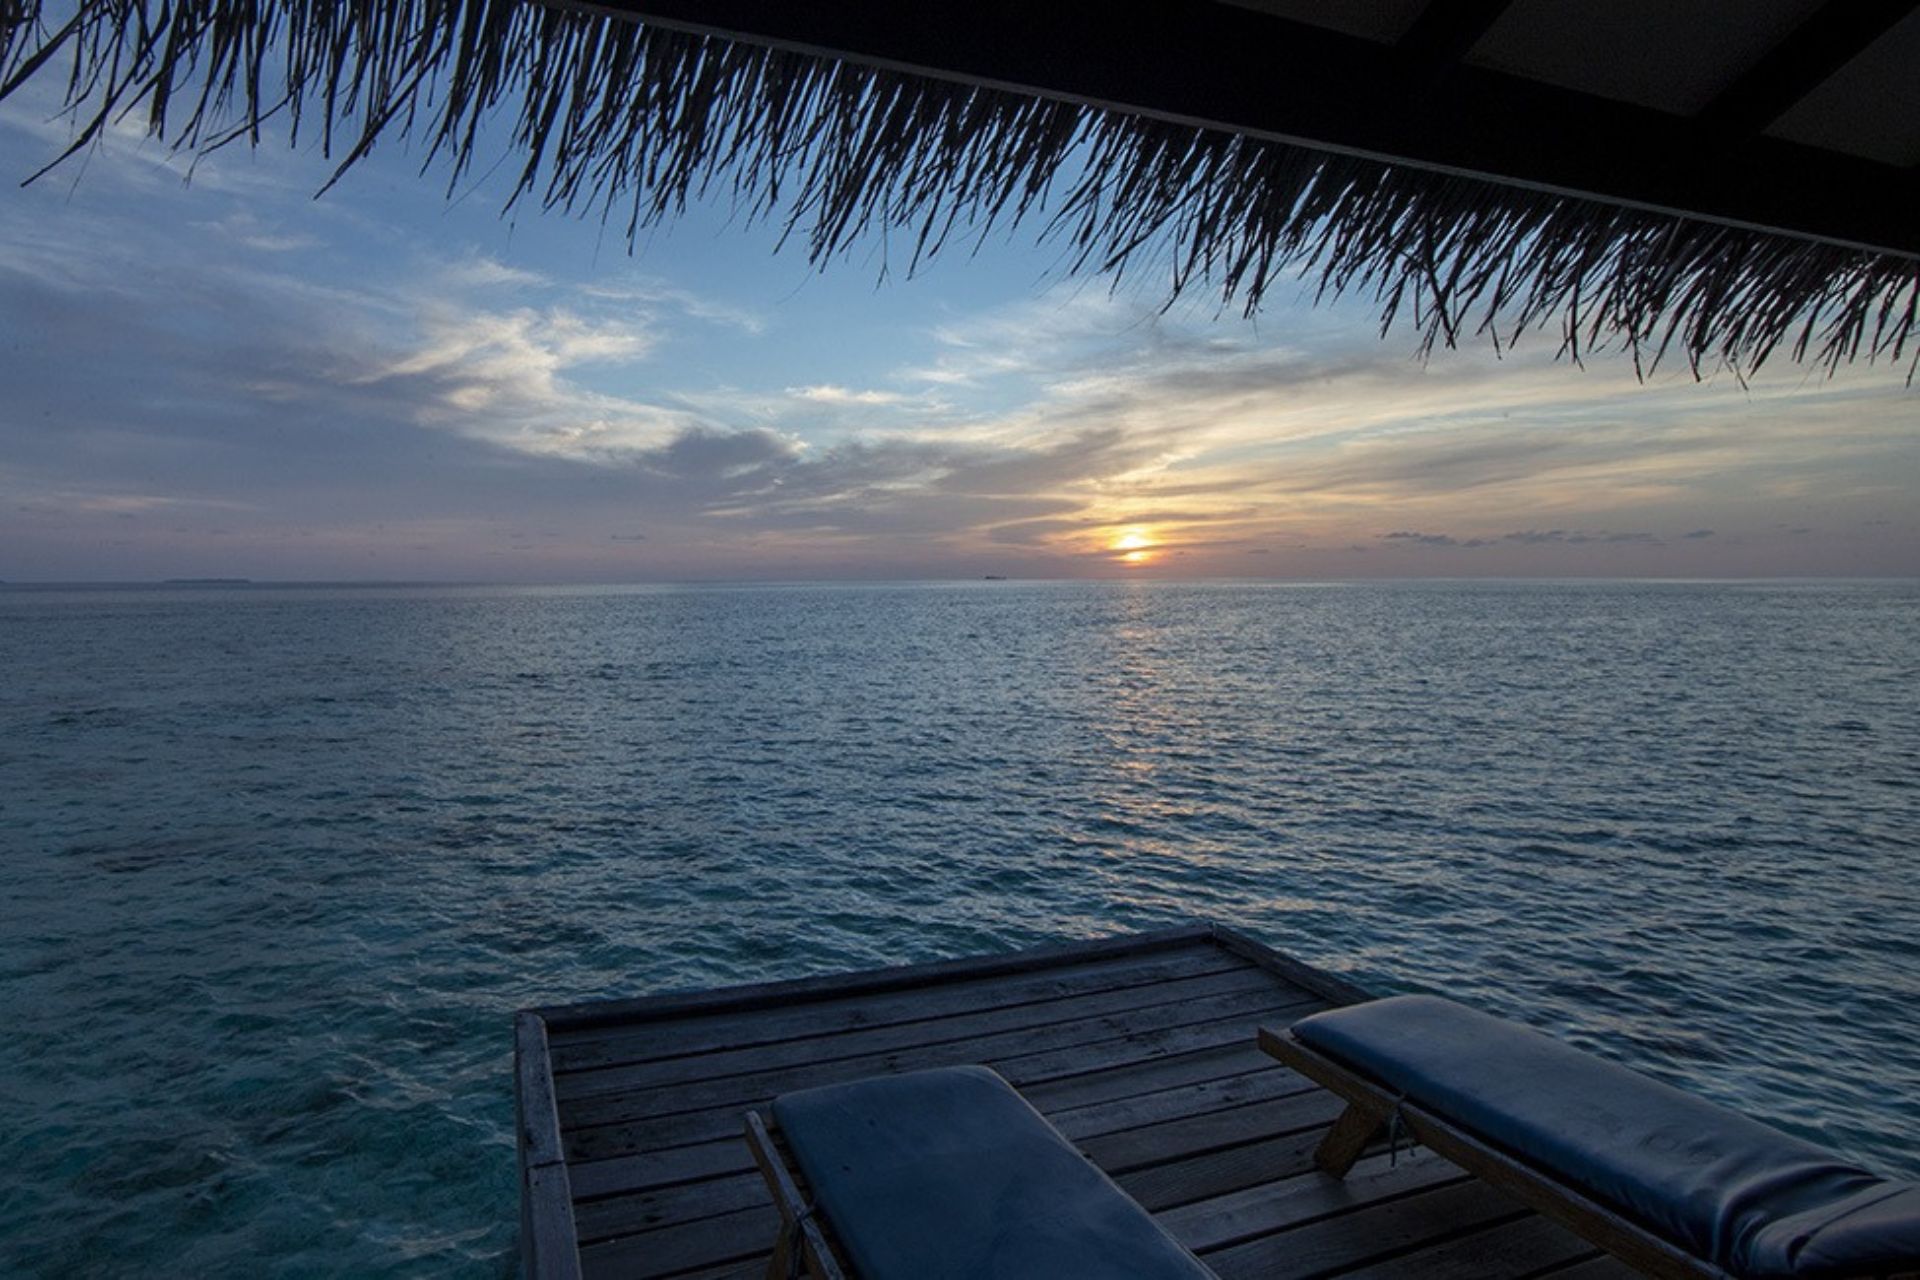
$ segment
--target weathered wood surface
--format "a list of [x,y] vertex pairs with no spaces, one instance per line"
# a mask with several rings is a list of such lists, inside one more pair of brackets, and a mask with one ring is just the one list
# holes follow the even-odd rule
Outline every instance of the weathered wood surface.
[[572,1197],[562,1146],[561,1131],[554,1099],[551,1056],[545,1023],[533,1013],[521,1013],[515,1023],[516,1137],[520,1169],[522,1269],[529,1275],[548,1280],[572,1280],[580,1274],[576,1227],[572,1215]]
[[549,1076],[520,1086],[557,1119],[539,1141],[557,1146],[570,1204],[528,1207],[543,1248],[562,1227],[576,1243],[579,1275],[719,1280],[763,1276],[782,1221],[743,1133],[744,1114],[788,1089],[922,1067],[978,1062],[994,1066],[1064,1133],[1222,1277],[1437,1277],[1554,1275],[1586,1280],[1625,1274],[1596,1259],[1593,1248],[1439,1157],[1368,1143],[1344,1181],[1316,1169],[1312,1154],[1345,1102],[1259,1051],[1255,1031],[1366,994],[1238,934],[1202,927],[897,970],[613,1003],[539,1009]]

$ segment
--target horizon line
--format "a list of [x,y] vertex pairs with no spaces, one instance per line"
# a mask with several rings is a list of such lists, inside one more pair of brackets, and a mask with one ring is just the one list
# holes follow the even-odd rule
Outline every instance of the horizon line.
[[1307,577],[1267,577],[1206,575],[1183,577],[1157,575],[1063,576],[972,575],[787,578],[764,577],[617,579],[314,578],[262,579],[235,577],[36,579],[0,579],[0,590],[108,589],[125,588],[230,591],[295,588],[571,588],[725,586],[812,586],[1001,584],[1144,584],[1322,585],[1487,582],[1536,583],[1665,583],[1828,582],[1920,582],[1920,574],[1805,574],[1635,575],[1574,574],[1552,575],[1486,573],[1480,574]]

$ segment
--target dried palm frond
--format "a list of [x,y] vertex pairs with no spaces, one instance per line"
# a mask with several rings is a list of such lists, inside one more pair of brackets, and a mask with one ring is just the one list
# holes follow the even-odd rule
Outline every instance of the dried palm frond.
[[1152,261],[1170,266],[1170,296],[1203,285],[1252,314],[1274,284],[1302,276],[1324,296],[1359,292],[1375,299],[1384,331],[1410,324],[1423,352],[1476,335],[1498,344],[1557,323],[1564,353],[1625,348],[1643,369],[1677,349],[1696,372],[1717,362],[1750,372],[1778,350],[1834,368],[1857,359],[1902,361],[1920,318],[1920,261],[1415,168],[1097,108],[692,34],[517,0],[0,0],[0,98],[64,65],[66,101],[78,120],[70,156],[117,120],[144,115],[149,130],[183,149],[260,140],[262,122],[282,115],[293,140],[314,129],[342,172],[387,137],[411,138],[456,181],[473,164],[484,120],[508,110],[521,163],[512,199],[622,219],[630,237],[709,192],[728,193],[756,217],[778,217],[820,262],[880,234],[906,233],[912,266],[955,240],[1030,221],[1067,244],[1072,267],[1120,275]]

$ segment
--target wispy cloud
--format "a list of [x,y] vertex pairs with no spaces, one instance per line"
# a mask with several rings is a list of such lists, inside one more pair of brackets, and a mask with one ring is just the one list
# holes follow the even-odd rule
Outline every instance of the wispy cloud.
[[551,279],[543,274],[521,267],[507,264],[489,255],[473,254],[443,266],[438,273],[442,286],[454,290],[479,290],[501,288],[521,290],[552,285]]
[[[513,242],[396,229],[349,200],[309,201],[312,185],[271,164],[223,165],[181,196],[179,164],[117,133],[103,150],[110,196],[55,203],[44,189],[0,206],[0,326],[14,358],[0,424],[0,545],[83,561],[89,529],[228,558],[235,543],[285,565],[358,564],[352,556],[414,556],[414,577],[516,557],[544,573],[937,571],[1017,564],[1026,572],[1310,573],[1717,569],[1815,564],[1915,565],[1913,393],[1880,372],[1810,382],[1789,370],[1741,384],[1667,378],[1643,387],[1619,364],[1577,369],[1527,349],[1502,362],[1479,352],[1419,363],[1338,314],[1275,311],[1264,328],[1178,316],[1096,289],[1068,288],[837,340],[849,304],[753,292],[740,272],[571,267],[563,254],[515,254]],[[172,224],[115,212],[114,198],[130,209],[175,209]],[[1131,562],[1115,559],[1123,535],[1153,548]],[[43,144],[58,125],[18,126],[10,133]]]
[[[1598,531],[1592,532],[1573,530],[1553,529],[1510,532],[1500,536],[1500,541],[1531,546],[1552,545],[1580,546],[1597,543],[1618,545],[1631,543],[1657,545],[1661,541],[1653,534],[1645,531],[1623,532]],[[1696,536],[1688,533],[1689,538]]]
[[578,288],[578,292],[584,296],[613,303],[651,307],[664,306],[694,320],[731,328],[752,336],[759,336],[767,331],[768,321],[763,311],[728,302],[650,277],[635,277],[623,283],[592,282]]
[[880,406],[898,404],[907,398],[903,394],[874,389],[856,390],[833,384],[815,384],[815,385],[787,388],[787,394],[797,400],[818,404]]
[[1475,538],[1465,539],[1458,539],[1451,535],[1404,530],[1391,532],[1382,535],[1383,541],[1401,541],[1415,543],[1423,546],[1453,548],[1459,547],[1470,548],[1492,545],[1489,540]]

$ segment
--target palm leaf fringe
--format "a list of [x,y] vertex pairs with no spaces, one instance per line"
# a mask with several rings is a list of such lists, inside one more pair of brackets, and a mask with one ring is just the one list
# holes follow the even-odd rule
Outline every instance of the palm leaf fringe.
[[1252,315],[1275,285],[1302,280],[1320,296],[1371,295],[1385,332],[1411,325],[1423,354],[1474,335],[1504,346],[1528,332],[1557,325],[1565,355],[1624,348],[1644,372],[1677,348],[1696,374],[1718,363],[1749,374],[1780,348],[1832,370],[1856,360],[1903,360],[1920,318],[1920,261],[1395,165],[1089,107],[690,34],[517,0],[0,0],[0,100],[61,65],[77,127],[66,159],[130,116],[177,147],[202,150],[260,138],[262,123],[281,115],[294,142],[315,129],[339,176],[386,137],[413,138],[456,184],[475,161],[484,120],[508,109],[521,165],[511,201],[623,220],[629,238],[713,192],[728,194],[752,216],[778,218],[820,263],[876,236],[910,242],[909,269],[954,242],[1031,221],[1067,248],[1070,267],[1121,276],[1148,262],[1171,267],[1170,298],[1201,285]]

